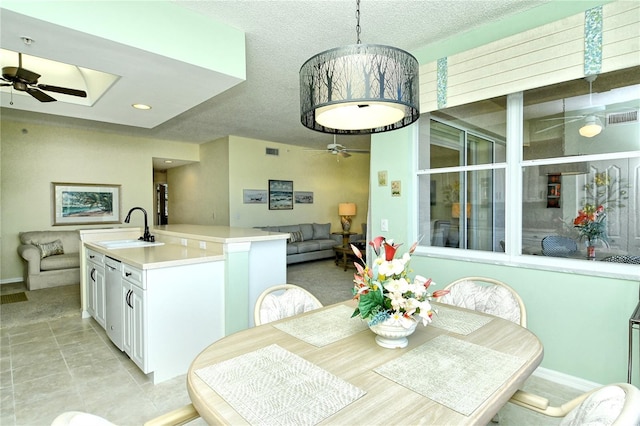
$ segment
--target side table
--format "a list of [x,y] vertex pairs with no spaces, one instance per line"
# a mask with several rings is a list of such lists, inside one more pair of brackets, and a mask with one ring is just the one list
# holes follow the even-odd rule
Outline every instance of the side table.
[[342,235],[343,239],[342,246],[346,248],[349,248],[350,238],[351,235],[355,235],[358,233],[346,231],[347,232],[343,231],[341,232],[333,232],[330,234],[335,235]]
[[629,342],[628,365],[628,383],[631,384],[632,371],[632,367],[633,343],[633,333],[634,329],[640,330],[640,300],[629,320]]
[[333,247],[333,249],[336,255],[335,264],[344,268],[344,271],[346,271],[348,267],[352,265],[352,261],[355,260],[355,256],[352,251],[350,247],[346,247],[338,245]]

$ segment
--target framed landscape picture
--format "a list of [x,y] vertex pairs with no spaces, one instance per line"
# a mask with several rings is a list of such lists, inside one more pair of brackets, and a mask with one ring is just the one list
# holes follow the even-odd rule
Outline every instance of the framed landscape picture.
[[120,223],[120,185],[98,184],[64,183],[52,182],[53,226],[62,225],[99,224]]
[[266,190],[243,189],[243,204],[266,204],[268,195]]
[[282,210],[293,209],[293,204],[294,200],[293,195],[293,181],[277,180],[269,180],[269,210]]
[[313,192],[305,191],[295,191],[294,194],[295,203],[298,204],[312,204],[313,202]]

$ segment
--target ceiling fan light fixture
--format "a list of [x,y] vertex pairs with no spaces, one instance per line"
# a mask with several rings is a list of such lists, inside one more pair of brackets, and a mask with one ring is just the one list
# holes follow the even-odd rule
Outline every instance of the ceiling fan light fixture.
[[594,116],[589,116],[585,118],[585,123],[579,130],[579,134],[584,137],[589,137],[587,138],[593,137],[601,133],[602,129],[602,124],[598,117]]
[[132,107],[139,110],[151,110],[152,108],[152,107],[146,104],[136,103],[131,105],[133,106]]
[[360,43],[359,4],[358,0],[356,13],[357,21],[357,44],[334,48],[318,54],[307,60],[300,69],[300,109],[301,123],[307,128],[324,133],[353,135],[378,133],[402,128],[416,121],[419,117],[419,65],[417,59],[406,51],[390,46]]

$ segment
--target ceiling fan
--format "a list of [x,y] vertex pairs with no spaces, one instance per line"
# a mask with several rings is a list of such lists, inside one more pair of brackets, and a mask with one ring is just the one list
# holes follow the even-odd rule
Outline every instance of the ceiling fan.
[[319,151],[326,152],[330,154],[339,156],[340,157],[347,158],[351,156],[351,153],[369,153],[369,150],[359,149],[350,149],[341,144],[336,143],[336,138],[334,134],[334,142],[327,145],[326,150],[310,150],[313,151]]
[[8,66],[2,68],[2,80],[7,83],[0,83],[0,86],[10,86],[16,90],[25,92],[41,102],[53,102],[57,100],[41,90],[81,97],[88,97],[85,91],[44,84],[38,84],[38,80],[41,75],[22,67],[22,54],[18,52],[19,63],[18,67]]

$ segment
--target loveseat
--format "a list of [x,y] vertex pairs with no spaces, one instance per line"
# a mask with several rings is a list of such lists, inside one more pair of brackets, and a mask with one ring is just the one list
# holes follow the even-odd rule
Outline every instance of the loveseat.
[[[335,235],[331,234],[331,224],[304,223],[296,225],[289,225],[258,227],[259,229],[270,232],[289,233],[290,237],[287,240],[287,264],[335,257],[333,247],[337,245],[342,245],[342,235]],[[362,235],[351,235],[351,241],[362,239]]]
[[32,290],[80,283],[80,241],[78,231],[32,231],[19,233],[19,237],[21,244],[17,249],[18,253],[24,261],[25,267],[24,279],[28,290]]

